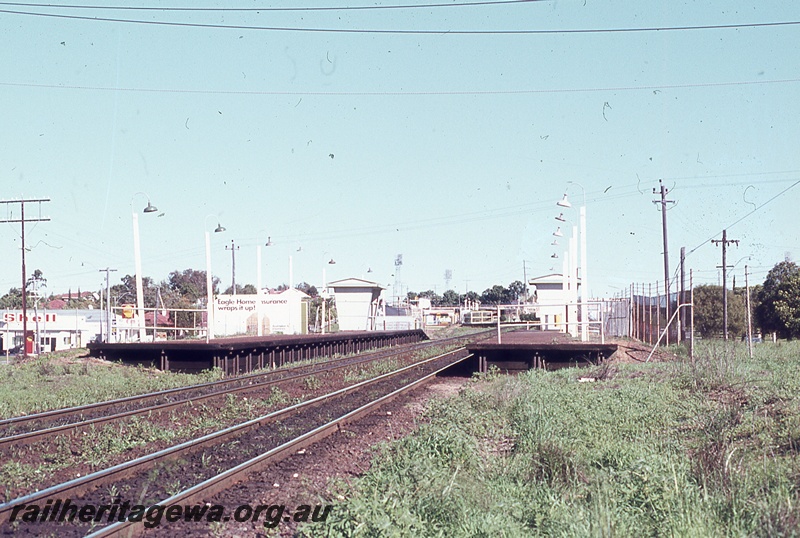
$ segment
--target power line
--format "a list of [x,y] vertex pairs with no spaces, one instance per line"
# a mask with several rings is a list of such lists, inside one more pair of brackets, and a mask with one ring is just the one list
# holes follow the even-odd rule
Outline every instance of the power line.
[[181,22],[159,21],[61,14],[55,13],[21,11],[2,9],[0,13],[44,17],[61,19],[163,26],[197,28],[295,32],[316,33],[365,34],[419,35],[538,35],[628,33],[679,31],[758,28],[793,26],[800,25],[800,21],[787,21],[756,23],[704,25],[694,25],[662,27],[576,29],[532,30],[420,30],[388,29],[342,28],[278,27]]
[[[791,185],[768,200],[755,208],[731,224],[726,227],[731,228],[753,214],[758,211],[796,186],[800,184],[800,181],[796,181]],[[687,256],[693,253],[701,247],[713,239],[716,235],[716,234],[703,241],[687,253]]]
[[[800,78],[789,79],[738,81],[663,85],[577,88],[499,90],[412,91],[343,91],[337,92],[303,91],[232,90],[216,90],[165,88],[151,88],[94,86],[5,82],[0,82],[0,86],[50,89],[128,92],[218,95],[252,95],[275,96],[316,96],[320,97],[331,96],[365,96],[370,97],[379,96],[442,96],[509,95],[576,93],[581,93],[658,90],[722,87],[798,83]],[[664,178],[667,179],[696,179],[694,176],[684,178]],[[708,177],[733,177],[731,176],[705,176]]]
[[71,9],[115,10],[124,11],[153,11],[176,12],[287,12],[336,11],[365,11],[418,9],[472,7],[548,2],[552,0],[493,0],[489,1],[443,3],[348,6],[322,6],[270,7],[266,6],[245,8],[241,7],[165,7],[143,6],[105,6],[78,4],[68,4],[58,5],[37,3],[15,2],[0,2],[0,5],[20,7]]

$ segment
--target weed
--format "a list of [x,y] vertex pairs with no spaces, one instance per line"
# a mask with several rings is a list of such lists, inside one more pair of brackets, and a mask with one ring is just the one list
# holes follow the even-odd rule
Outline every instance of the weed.
[[306,389],[312,391],[316,390],[320,388],[322,383],[318,378],[312,375],[307,377],[303,379],[303,383]]
[[171,497],[178,494],[182,491],[181,484],[180,480],[176,480],[165,487],[166,493]]

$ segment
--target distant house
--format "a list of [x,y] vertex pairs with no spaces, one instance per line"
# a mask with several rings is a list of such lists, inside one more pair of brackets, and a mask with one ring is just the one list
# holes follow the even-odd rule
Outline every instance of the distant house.
[[75,293],[71,293],[71,292],[53,295],[51,300],[43,303],[47,309],[56,310],[61,310],[67,308],[69,301],[78,300],[82,300],[93,301],[98,300],[98,296],[94,292],[86,291],[85,292]]
[[55,298],[45,303],[45,308],[52,310],[60,310],[65,308],[67,304],[67,301],[59,298]]

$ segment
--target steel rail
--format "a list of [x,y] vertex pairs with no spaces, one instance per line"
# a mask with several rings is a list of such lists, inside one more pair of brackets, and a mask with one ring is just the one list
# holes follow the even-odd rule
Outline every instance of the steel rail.
[[[408,351],[395,349],[391,352],[385,351],[368,354],[353,362],[353,355],[328,361],[296,366],[292,369],[309,368],[307,372],[286,375],[253,384],[240,384],[231,388],[227,388],[181,399],[113,414],[4,437],[0,437],[0,449],[9,445],[15,446],[37,442],[53,436],[94,425],[98,425],[152,412],[161,412],[182,406],[230,394],[253,391],[316,374],[325,373],[378,360]],[[288,369],[266,373],[255,374],[230,380],[225,380],[178,388],[144,395],[138,398],[156,398],[171,394],[196,390],[201,387],[210,387],[224,382],[239,383],[254,377],[263,377],[287,373]],[[140,400],[135,396],[61,410],[63,415],[89,410],[95,410]],[[31,415],[31,419],[48,414],[57,417],[58,413],[54,411],[41,414],[37,416]],[[412,344],[414,351],[428,347]]]
[[[176,457],[182,453],[220,443],[230,438],[241,435],[253,429],[257,429],[282,417],[337,396],[343,395],[376,383],[447,356],[466,351],[464,347],[448,352],[360,382],[294,405],[270,413],[201,437],[187,441],[160,451],[99,471],[35,492],[0,505],[0,522],[7,522],[8,515],[16,506],[41,502],[49,498],[81,495],[112,479],[117,480],[129,477],[138,471],[145,469],[157,462]],[[447,366],[461,361],[463,357]]]
[[[194,503],[217,494],[242,480],[249,474],[256,472],[275,462],[283,459],[296,451],[308,446],[329,436],[345,425],[351,423],[401,395],[426,383],[445,370],[473,356],[469,354],[424,376],[386,395],[380,397],[360,407],[251,459],[181,492],[147,507],[147,509],[156,505],[164,506],[182,503]],[[137,536],[143,534],[145,530],[140,527],[141,522],[126,521],[114,523],[86,536],[86,538],[104,538],[120,536]]]
[[[285,366],[268,372],[253,373],[226,379],[158,391],[65,408],[50,410],[34,414],[19,416],[0,420],[0,427],[19,425],[39,420],[52,419],[92,411],[98,411],[106,408],[149,399],[161,398],[183,392],[191,391],[244,382],[261,377],[274,376],[280,375],[288,371],[306,368],[313,368],[318,365],[336,363],[351,360],[359,354],[326,360],[320,360],[310,363]],[[475,334],[436,340],[429,340],[422,343],[413,343],[403,350],[415,350],[443,343],[447,343],[469,338]],[[369,352],[363,355],[364,360],[352,363],[359,364],[395,354],[400,346],[392,348]]]

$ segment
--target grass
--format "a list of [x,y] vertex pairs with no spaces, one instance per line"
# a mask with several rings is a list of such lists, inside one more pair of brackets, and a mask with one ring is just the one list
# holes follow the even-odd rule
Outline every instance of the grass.
[[533,371],[514,377],[483,375],[457,397],[435,402],[416,434],[378,449],[370,472],[349,485],[335,484],[334,493],[343,497],[324,526],[307,526],[306,535],[348,536],[800,536],[800,342],[758,345],[754,360],[748,359],[746,346],[705,341],[693,363],[685,358],[669,363],[615,365],[596,383],[578,383],[587,370]]
[[73,406],[220,379],[222,375],[220,370],[209,371],[199,375],[164,372],[152,368],[130,367],[90,360],[72,349],[65,353],[51,353],[25,362],[0,367],[0,418],[8,418],[53,409]]

